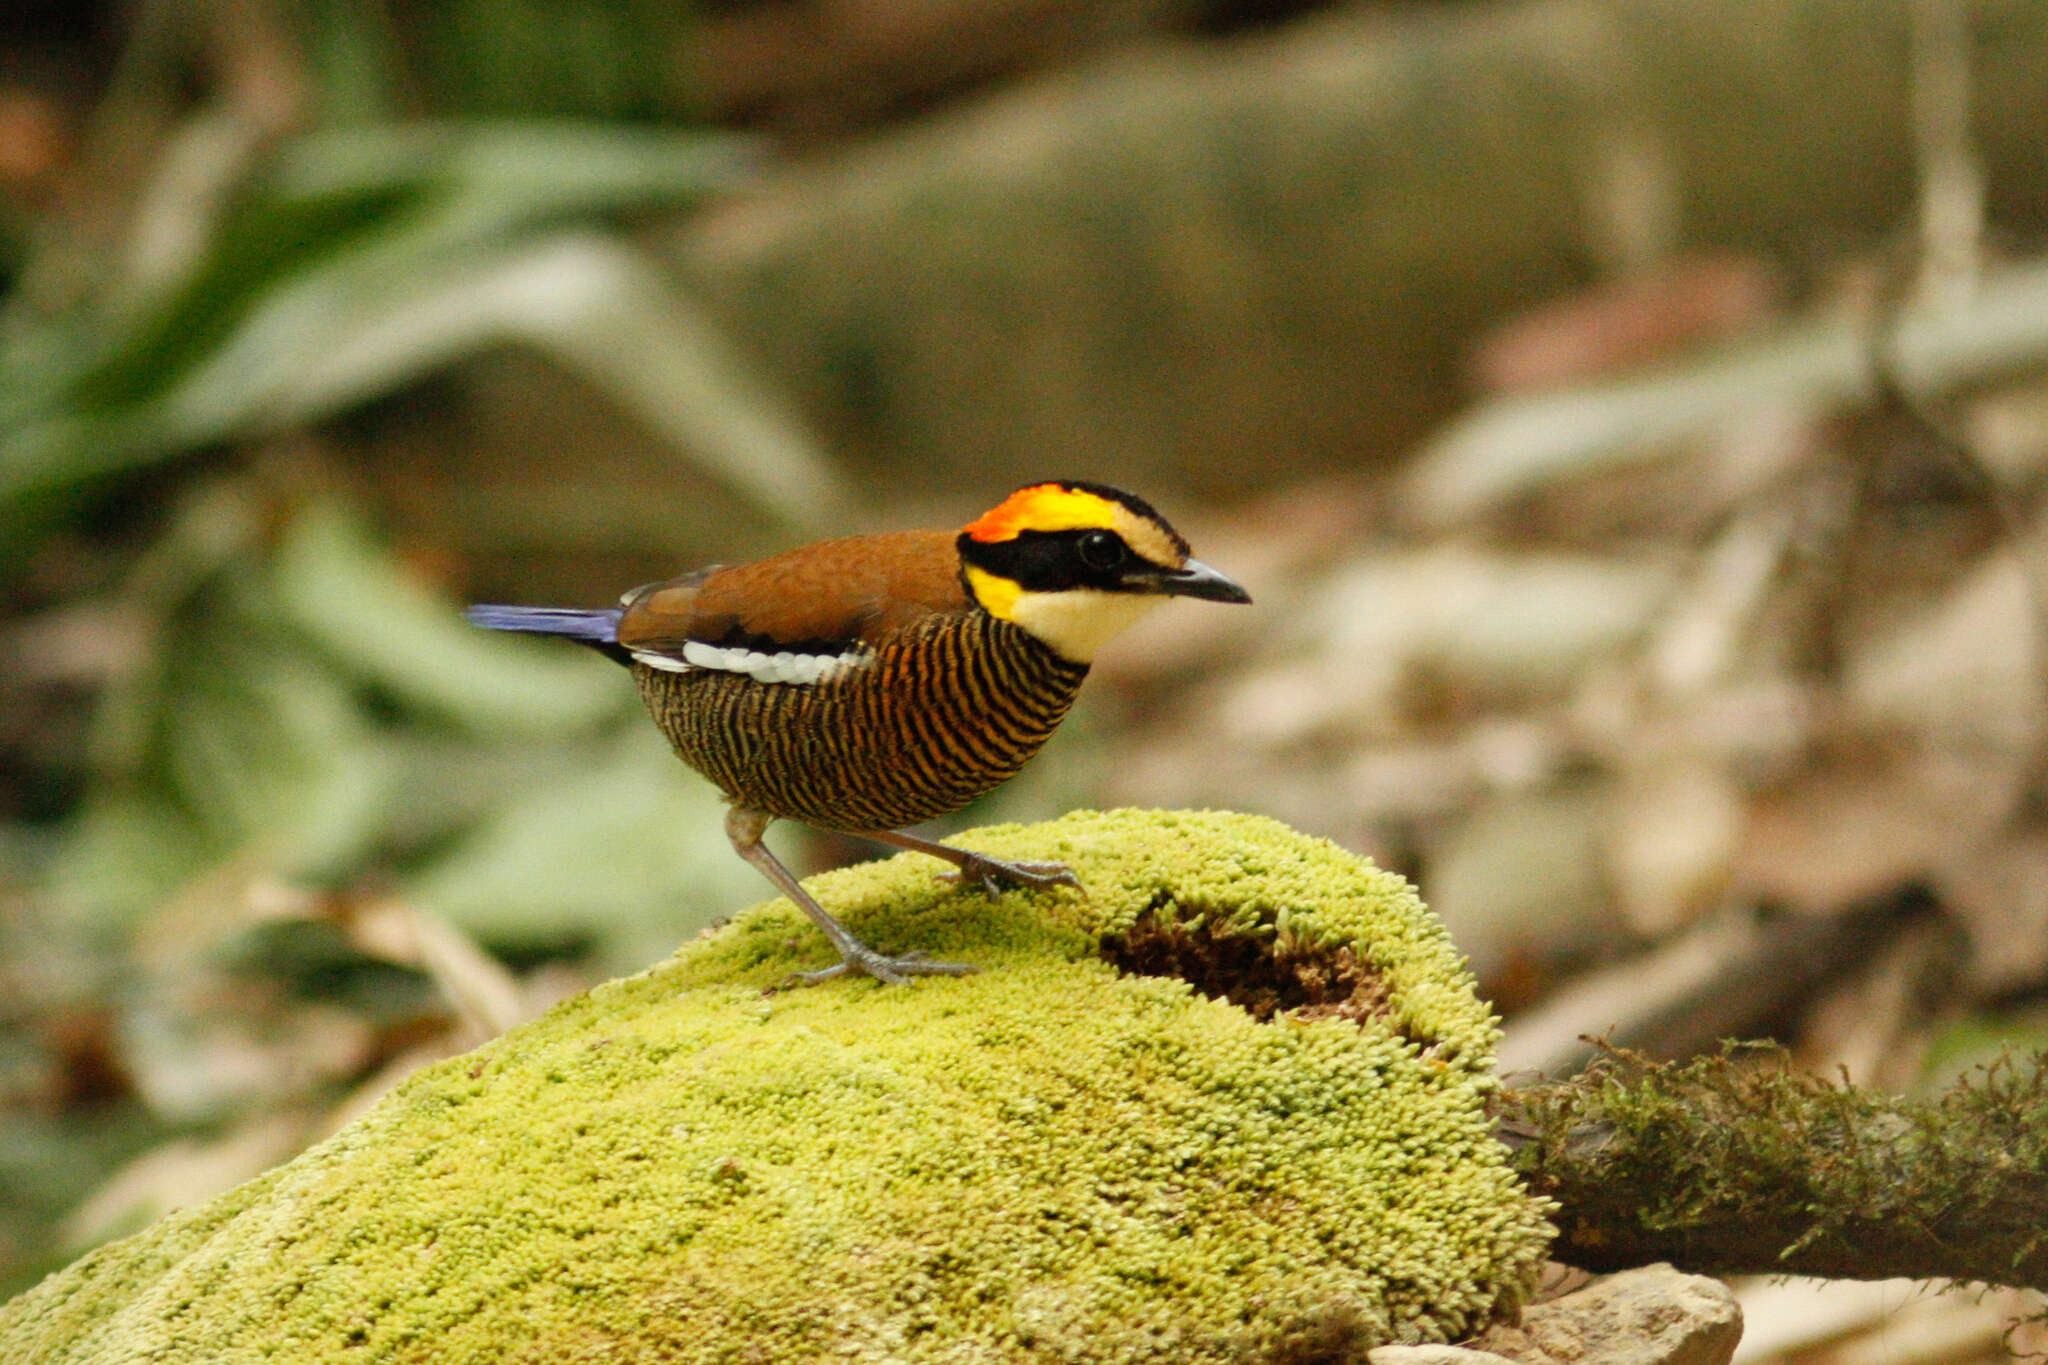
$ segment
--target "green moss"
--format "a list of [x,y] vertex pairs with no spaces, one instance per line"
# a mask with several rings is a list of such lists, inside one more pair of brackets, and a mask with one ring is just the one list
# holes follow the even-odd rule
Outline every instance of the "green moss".
[[[421,1072],[355,1125],[249,1186],[98,1251],[0,1310],[0,1359],[57,1362],[603,1361],[1347,1359],[1386,1339],[1453,1339],[1516,1305],[1546,1247],[1545,1210],[1516,1184],[1483,1116],[1496,1029],[1441,928],[1401,879],[1267,820],[1220,813],[1108,812],[961,836],[973,848],[1071,862],[1088,888],[989,897],[934,881],[935,861],[912,854],[811,880],[815,894],[872,944],[978,962],[981,974],[882,988],[862,979],[764,994],[792,970],[826,960],[824,943],[784,901],[757,908],[645,974],[601,987],[475,1052]],[[1156,972],[1177,968],[1242,985],[1243,1008]]]

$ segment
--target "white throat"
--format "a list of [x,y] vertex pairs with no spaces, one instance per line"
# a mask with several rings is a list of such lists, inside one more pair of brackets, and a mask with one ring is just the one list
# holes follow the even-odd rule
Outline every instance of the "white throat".
[[1089,664],[1102,646],[1166,600],[1159,595],[1110,592],[1085,587],[1055,592],[1021,592],[1007,614],[1011,621],[1072,663]]

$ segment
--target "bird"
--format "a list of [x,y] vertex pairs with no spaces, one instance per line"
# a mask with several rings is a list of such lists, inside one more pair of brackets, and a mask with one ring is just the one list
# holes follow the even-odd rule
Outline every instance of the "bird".
[[478,627],[560,637],[595,649],[628,667],[645,706],[679,758],[721,788],[728,806],[724,828],[735,850],[811,920],[841,956],[837,965],[797,975],[810,984],[853,972],[893,985],[913,976],[964,974],[974,967],[871,949],[822,908],[763,841],[771,822],[780,818],[938,857],[993,896],[1011,888],[1081,884],[1057,862],[1007,861],[912,835],[906,828],[952,812],[1012,777],[1040,749],[1065,716],[1101,647],[1169,597],[1249,604],[1246,589],[1191,556],[1187,540],[1144,500],[1101,482],[1055,479],[1026,485],[957,531],[898,531],[825,540],[741,565],[713,565],[625,592],[616,606],[594,609],[479,604],[464,613]]

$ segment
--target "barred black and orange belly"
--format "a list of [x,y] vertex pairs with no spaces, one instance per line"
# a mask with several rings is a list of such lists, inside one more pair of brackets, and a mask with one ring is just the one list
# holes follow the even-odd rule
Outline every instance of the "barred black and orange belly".
[[676,672],[635,664],[633,674],[648,708],[680,757],[724,789],[735,805],[819,826],[854,831],[893,830],[955,810],[1011,777],[1037,752],[1065,715],[1088,669],[1066,660],[1022,630],[979,611],[934,615],[888,640],[869,661],[816,684],[764,682],[741,673],[706,668]]

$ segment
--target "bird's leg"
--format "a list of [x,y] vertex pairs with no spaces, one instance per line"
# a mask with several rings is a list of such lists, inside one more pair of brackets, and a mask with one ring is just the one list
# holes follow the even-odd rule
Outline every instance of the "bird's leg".
[[932,841],[900,831],[863,831],[860,836],[890,846],[933,856],[954,864],[959,871],[940,875],[949,880],[978,883],[992,898],[1008,888],[1038,888],[1063,885],[1081,888],[1081,883],[1072,870],[1060,863],[1045,861],[1003,861],[990,856]]
[[727,813],[725,824],[728,836],[739,855],[762,872],[784,896],[804,912],[817,926],[841,956],[841,962],[832,967],[796,975],[807,984],[815,984],[848,972],[863,973],[885,984],[900,984],[912,975],[963,975],[977,970],[968,964],[927,961],[916,955],[890,957],[865,946],[811,897],[792,873],[769,851],[762,838],[773,817],[734,805]]

